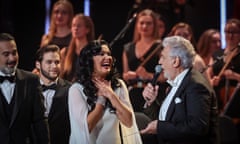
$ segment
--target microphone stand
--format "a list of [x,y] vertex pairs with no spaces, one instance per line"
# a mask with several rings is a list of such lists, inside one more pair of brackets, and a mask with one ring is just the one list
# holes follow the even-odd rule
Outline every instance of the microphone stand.
[[136,18],[137,15],[136,12],[133,16],[128,22],[125,26],[118,34],[111,42],[109,45],[111,46],[109,47],[112,47],[114,43],[125,35],[126,31],[130,26],[132,23]]

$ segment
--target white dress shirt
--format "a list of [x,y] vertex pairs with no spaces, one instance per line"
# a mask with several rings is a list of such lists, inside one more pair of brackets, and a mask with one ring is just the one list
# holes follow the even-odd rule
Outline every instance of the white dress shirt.
[[164,121],[166,120],[166,117],[169,106],[170,105],[173,98],[176,92],[180,86],[182,82],[183,79],[189,70],[190,69],[187,69],[182,72],[172,81],[169,80],[167,81],[172,87],[171,91],[169,92],[167,96],[164,100],[161,106],[159,113],[159,120]]
[[[0,87],[3,94],[5,98],[9,105],[9,103],[10,103],[13,96],[14,91],[15,87],[15,83],[12,83],[7,80],[4,80],[3,83],[0,83]],[[0,75],[3,76],[9,76],[11,75],[7,75],[3,73],[0,71]],[[12,74],[13,75],[16,73]]]
[[[44,97],[44,105],[46,109],[44,116],[45,114],[45,117],[48,117],[51,107],[53,100],[53,98],[55,94],[56,90],[50,89],[43,91],[42,93]],[[44,84],[42,80],[40,78],[40,84],[43,85]],[[54,83],[58,84],[57,83],[57,81],[54,82],[48,85],[50,85]]]

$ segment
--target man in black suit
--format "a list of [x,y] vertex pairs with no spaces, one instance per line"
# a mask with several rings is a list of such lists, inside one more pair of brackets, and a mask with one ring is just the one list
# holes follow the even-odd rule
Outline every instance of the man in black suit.
[[[202,74],[192,69],[192,64],[195,54],[194,48],[188,40],[178,36],[171,36],[173,37],[168,37],[163,40],[163,50],[162,50],[159,62],[162,66],[165,77],[172,88],[163,101],[160,108],[158,120],[151,121],[145,129],[141,130],[141,134],[157,134],[159,143],[178,144],[219,144],[218,114],[216,97],[212,88]],[[156,99],[159,86],[154,87],[150,84],[143,90],[143,95],[149,105]]]
[[70,82],[66,81],[59,77],[61,65],[60,64],[60,48],[56,45],[49,45],[39,49],[38,50],[36,54],[36,68],[38,69],[39,73],[40,83],[42,84],[42,88],[44,97],[44,104],[46,109],[45,113],[45,117],[48,118],[49,129],[50,133],[50,140],[51,144],[68,144],[69,142],[70,129],[70,125],[67,99],[68,101],[68,90],[70,86]]
[[35,133],[38,144],[48,144],[49,140],[48,134],[47,123],[44,117],[44,106],[42,102],[43,97],[41,93],[38,77],[29,72],[22,70],[17,68],[19,58],[16,43],[14,37],[9,34],[5,33],[0,33],[0,144],[33,144],[32,131]]

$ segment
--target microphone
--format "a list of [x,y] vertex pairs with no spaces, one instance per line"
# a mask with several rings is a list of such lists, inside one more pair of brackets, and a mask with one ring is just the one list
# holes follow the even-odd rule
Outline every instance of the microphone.
[[[152,84],[154,88],[155,84],[156,86],[157,80],[159,76],[162,71],[162,69],[161,65],[156,65],[155,67],[155,71],[152,81],[151,79],[151,84]],[[143,108],[147,108],[147,103],[148,105],[147,101],[149,100],[147,100],[144,105]]]
[[153,78],[151,82],[152,85],[155,86],[157,82],[157,80],[162,70],[162,69],[161,65],[156,65],[155,68],[155,72]]

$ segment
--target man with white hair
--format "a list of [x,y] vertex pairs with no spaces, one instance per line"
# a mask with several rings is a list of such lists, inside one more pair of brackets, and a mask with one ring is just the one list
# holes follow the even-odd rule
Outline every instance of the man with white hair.
[[[216,96],[208,81],[204,78],[202,74],[192,68],[194,58],[196,54],[193,47],[189,41],[179,36],[172,36],[170,37],[166,37],[163,41],[163,49],[160,57],[159,64],[161,64],[165,78],[172,88],[160,105],[159,118],[149,123],[147,127],[140,132],[143,134],[157,134],[159,143],[166,143],[171,144],[175,143],[194,144],[215,144],[219,143],[218,122],[218,116]],[[153,86],[149,83],[143,92],[143,96],[147,101],[148,105],[151,105],[158,95],[159,85]]]

